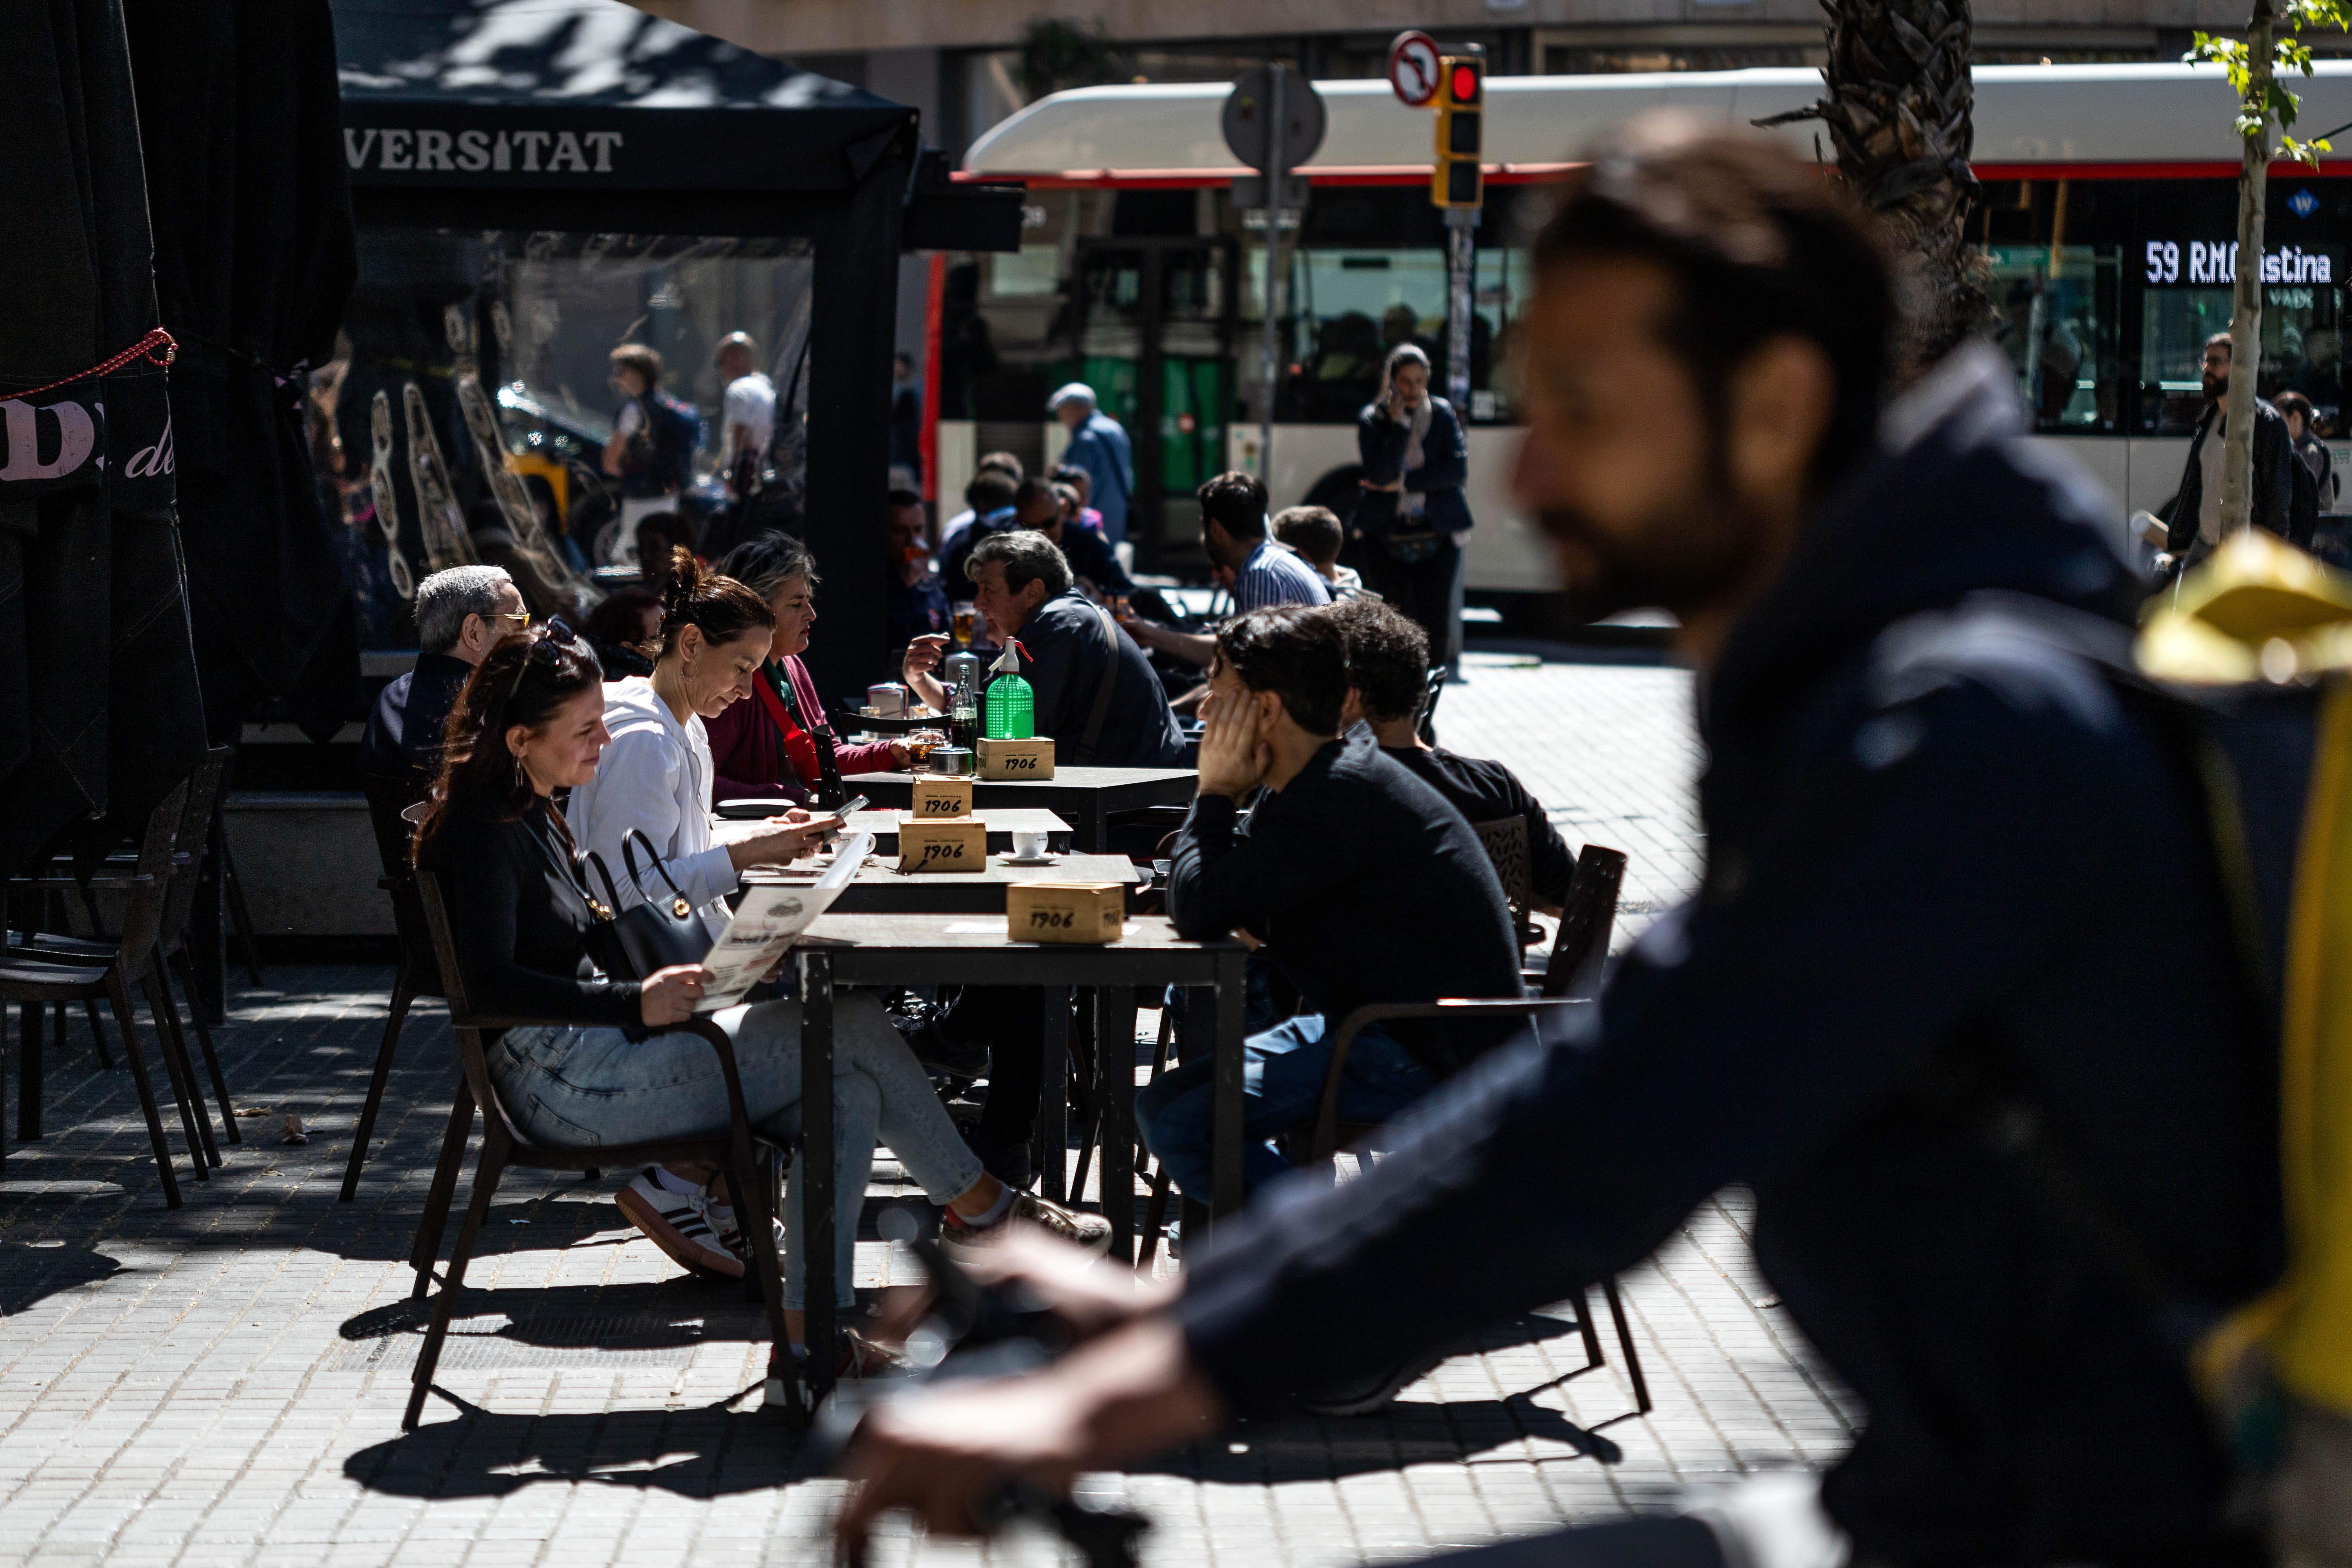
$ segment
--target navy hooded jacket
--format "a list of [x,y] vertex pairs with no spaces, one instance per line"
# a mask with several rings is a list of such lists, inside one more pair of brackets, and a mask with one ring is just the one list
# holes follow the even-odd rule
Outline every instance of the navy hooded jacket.
[[1643,1260],[1712,1192],[1742,1182],[1757,1194],[1756,1257],[1794,1321],[1865,1407],[1864,1430],[1825,1482],[1824,1503],[1863,1554],[1906,1565],[2218,1561],[2226,1466],[2174,1350],[1984,1136],[1984,1121],[1931,1088],[1961,1068],[2027,1096],[2147,1251],[2213,1301],[2242,1300],[2274,1278],[2280,1260],[2273,1042],[2239,974],[2196,795],[2153,728],[2084,664],[1991,641],[1947,679],[1888,689],[1882,632],[1990,589],[2025,595],[2128,624],[2139,590],[2102,537],[2109,505],[2084,479],[2022,443],[2006,363],[1966,354],[1894,410],[1877,456],[1810,523],[1785,571],[1742,618],[1700,690],[1708,869],[1699,896],[1645,933],[1608,988],[1596,1028],[1564,1043],[1521,1042],[1485,1058],[1411,1112],[1401,1149],[1336,1190],[1281,1183],[1192,1264],[1177,1310],[1197,1366],[1243,1412],[1560,1298]]

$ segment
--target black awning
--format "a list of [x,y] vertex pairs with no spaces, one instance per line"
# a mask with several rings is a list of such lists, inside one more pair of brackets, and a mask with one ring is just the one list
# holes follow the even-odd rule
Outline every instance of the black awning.
[[355,186],[495,189],[844,191],[856,185],[894,137],[912,131],[915,110],[639,11],[619,0],[333,0],[347,163]]

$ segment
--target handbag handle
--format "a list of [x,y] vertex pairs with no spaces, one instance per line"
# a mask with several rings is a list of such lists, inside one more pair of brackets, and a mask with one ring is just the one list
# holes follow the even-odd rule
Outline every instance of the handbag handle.
[[667,871],[664,860],[642,829],[631,828],[625,836],[623,844],[625,867],[641,900],[647,902],[653,901],[643,887],[642,876],[636,862],[636,846],[641,842],[645,845],[650,867],[668,889],[677,917],[683,919],[691,912],[692,906]]
[[581,878],[582,890],[587,897],[593,913],[608,922],[615,919],[619,906],[616,889],[608,869],[600,854],[593,850],[584,852],[581,858],[593,868],[604,883],[606,894],[605,901],[600,906],[587,886],[584,875]]

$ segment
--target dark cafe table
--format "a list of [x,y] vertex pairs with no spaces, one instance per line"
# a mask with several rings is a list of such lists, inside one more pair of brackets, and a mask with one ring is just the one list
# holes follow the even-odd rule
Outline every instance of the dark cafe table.
[[[1066,1145],[1067,1009],[1055,1002],[1068,988],[1092,988],[1096,1001],[1097,1083],[1105,1089],[1096,1163],[1111,1234],[1110,1255],[1132,1262],[1135,1256],[1133,1170],[1136,987],[1171,985],[1204,989],[1213,1028],[1213,1216],[1237,1212],[1244,1199],[1242,1139],[1244,946],[1230,939],[1201,942],[1181,940],[1164,916],[1129,917],[1122,941],[1100,946],[1012,942],[1001,918],[929,914],[843,914],[828,910],[795,947],[803,1010],[803,1147],[815,1151],[833,1148],[834,987],[984,984],[1045,987],[1048,992],[1040,1142],[1056,1152]],[[832,1162],[803,1157],[795,1169],[810,1273],[806,1300],[808,1343],[823,1347],[834,1342],[836,1290],[825,1288],[817,1261],[835,1258]],[[832,1386],[832,1357],[814,1353],[806,1366],[818,1398]],[[1061,1199],[1065,1165],[1051,1157],[1044,1163],[1045,1196]]]
[[[1012,849],[1011,835],[1017,830],[1046,832],[1049,848],[1065,851],[1072,847],[1073,831],[1070,824],[1054,811],[1033,805],[984,807],[976,805],[973,814],[984,826],[988,848],[993,856]],[[877,800],[873,809],[850,813],[845,819],[845,832],[866,832],[875,835],[875,852],[894,858],[898,852],[898,830],[911,806],[910,796],[893,807]],[[756,819],[713,819],[714,841],[722,843],[753,830],[761,825]]]
[[[1112,815],[1155,805],[1188,805],[1197,792],[1197,771],[1184,768],[1109,768],[1059,766],[1051,780],[974,780],[974,806],[982,816],[992,807],[1032,807],[1046,809],[1068,817],[1076,826],[1076,847],[1084,852],[1099,853],[1107,847],[1108,819]],[[913,774],[903,771],[850,774],[843,781],[853,793],[865,793],[877,806],[910,807]]]
[[[992,853],[984,868],[974,871],[901,873],[893,859],[877,853],[828,906],[831,913],[919,913],[1004,915],[1007,888],[1025,881],[1125,883],[1131,910],[1144,884],[1144,875],[1126,856],[1054,855],[1045,865],[1015,864],[1002,853]],[[744,884],[813,886],[822,873],[819,866],[750,868],[741,875]]]

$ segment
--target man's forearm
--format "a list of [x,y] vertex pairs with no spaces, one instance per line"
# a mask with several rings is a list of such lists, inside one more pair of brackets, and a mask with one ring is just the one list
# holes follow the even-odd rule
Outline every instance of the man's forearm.
[[1144,630],[1139,640],[1152,647],[1204,668],[1212,662],[1215,648],[1215,638],[1209,635],[1182,633],[1150,622],[1138,623]]

